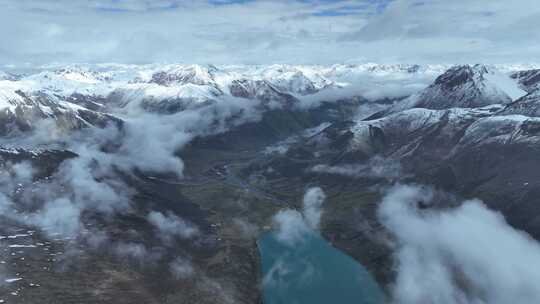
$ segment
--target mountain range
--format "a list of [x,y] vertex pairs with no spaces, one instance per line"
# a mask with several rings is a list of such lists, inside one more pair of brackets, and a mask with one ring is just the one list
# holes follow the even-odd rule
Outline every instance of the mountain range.
[[[242,66],[186,65],[176,64],[130,65],[109,64],[40,67],[32,70],[0,72],[0,151],[0,191],[0,235],[5,234],[10,246],[31,246],[12,255],[1,255],[0,279],[23,278],[0,286],[0,297],[19,304],[37,296],[52,302],[154,303],[260,303],[260,263],[257,253],[257,237],[271,226],[273,215],[285,208],[299,209],[307,185],[318,185],[327,193],[320,233],[335,246],[362,263],[389,292],[396,276],[392,256],[396,246],[376,215],[381,189],[396,183],[425,183],[452,195],[438,201],[417,203],[420,209],[442,209],[456,207],[459,198],[481,198],[488,207],[502,213],[511,225],[540,240],[538,188],[540,179],[540,69],[533,65],[454,65],[374,64],[315,66],[288,65]],[[24,233],[21,241],[6,236]],[[30,289],[27,282],[44,286]],[[70,290],[58,297],[59,290]]]

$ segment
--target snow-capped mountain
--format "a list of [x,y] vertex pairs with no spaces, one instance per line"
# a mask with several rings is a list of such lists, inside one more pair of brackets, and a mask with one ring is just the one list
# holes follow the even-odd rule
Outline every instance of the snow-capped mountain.
[[214,86],[210,85],[200,85],[188,83],[173,86],[168,85],[166,86],[153,83],[146,83],[140,84],[136,83],[123,85],[113,91],[106,97],[109,107],[139,107],[150,112],[173,113],[186,109],[190,107],[212,102],[224,95],[222,91]]
[[215,78],[212,72],[215,72],[216,68],[196,65],[189,65],[187,66],[172,66],[165,70],[153,73],[149,82],[158,84],[164,86],[169,86],[190,84],[197,85],[204,85],[215,86]]
[[259,80],[242,79],[238,80],[234,80],[230,85],[229,90],[232,96],[242,98],[253,99],[262,102],[263,105],[269,105],[277,107],[282,106],[291,106],[298,101],[293,95],[284,92],[280,90],[275,86],[266,80]]
[[451,68],[437,78],[430,86],[418,93],[413,95],[399,105],[392,111],[416,107],[432,109],[446,109],[454,107],[472,108],[481,107],[492,104],[507,104],[526,94],[526,92],[519,88],[518,83],[506,75],[501,73],[494,68],[482,65],[464,65],[462,66],[456,66]]
[[28,91],[40,91],[63,96],[68,96],[75,93],[87,95],[106,95],[111,88],[106,88],[111,79],[107,77],[106,73],[101,73],[91,70],[87,67],[67,67],[54,70],[45,70],[35,74],[31,74],[21,78],[18,83],[21,85],[21,90]]
[[335,83],[322,75],[320,71],[313,69],[283,65],[274,65],[263,70],[261,74],[262,78],[273,85],[281,91],[294,94],[307,95],[312,94],[324,89],[335,85]]
[[[504,107],[500,105],[492,105],[481,108],[455,108],[438,110],[421,108],[415,108],[392,114],[379,119],[366,121],[357,121],[350,129],[353,135],[349,147],[352,150],[371,148],[375,136],[384,136],[384,143],[394,143],[381,149],[396,156],[411,156],[418,152],[429,142],[433,141],[432,136],[437,136],[438,146],[430,146],[433,152],[443,150],[450,151],[462,140],[461,136],[468,133],[469,127],[479,120],[486,119],[497,122],[501,121],[496,114]],[[373,133],[372,128],[380,129],[381,133]]]
[[[517,77],[509,78],[515,67],[499,70],[485,66],[456,66],[446,71],[446,66],[396,65],[366,65],[305,66],[275,65],[270,66],[116,65],[55,67],[0,81],[0,135],[5,135],[0,152],[0,162],[10,170],[2,181],[13,179],[13,191],[5,191],[24,211],[17,220],[47,215],[47,222],[23,222],[38,234],[48,235],[50,222],[64,224],[65,215],[49,204],[73,203],[74,233],[94,243],[104,234],[113,243],[125,246],[135,238],[146,247],[112,247],[144,254],[160,265],[170,265],[169,257],[176,258],[179,247],[197,269],[226,269],[215,262],[239,265],[238,271],[251,281],[259,274],[257,264],[252,264],[253,247],[234,247],[243,253],[221,262],[224,250],[236,245],[244,225],[235,226],[239,210],[253,218],[253,223],[266,223],[271,213],[301,196],[307,184],[318,184],[329,194],[323,233],[331,233],[332,240],[372,247],[374,231],[382,237],[375,250],[359,250],[358,258],[376,262],[370,267],[393,266],[380,258],[389,255],[388,240],[374,218],[378,206],[374,190],[399,181],[434,185],[463,197],[480,197],[488,206],[501,211],[511,224],[539,239],[540,227],[537,196],[540,178],[540,124],[537,89],[527,93],[520,88]],[[196,224],[203,235],[191,244],[187,239],[178,240],[178,248],[168,240],[153,237],[162,235],[150,221],[148,211],[161,210],[165,219],[174,214]],[[25,273],[25,280],[42,284],[67,280],[65,275],[45,276],[40,269],[51,266],[49,252],[45,252],[43,263],[33,253],[24,262],[38,270]],[[26,172],[29,163],[36,172],[21,186],[17,185],[18,171]],[[398,104],[390,111],[383,111],[368,118],[363,105],[376,104],[377,111]],[[7,260],[7,265],[16,265],[25,255],[19,253]],[[114,256],[102,266],[108,271],[119,260]],[[164,225],[175,232],[187,225],[168,224]],[[83,287],[96,280],[94,276],[84,276]],[[98,129],[110,123],[117,124],[118,128]],[[98,258],[118,253],[104,250]],[[376,275],[387,279],[386,268]],[[250,236],[240,244],[254,244]],[[40,131],[35,133],[14,132],[32,129]],[[108,242],[91,250],[103,250]],[[420,214],[430,215],[431,210],[420,210]],[[216,192],[219,196],[220,207],[215,204]],[[261,204],[238,204],[239,200]],[[54,131],[52,139],[42,136]],[[23,167],[9,168],[12,162]],[[83,132],[67,132],[86,127]],[[140,265],[140,258],[134,257],[133,262]]]
[[19,90],[15,91],[4,88],[0,88],[0,134],[7,135],[14,131],[24,131],[32,129],[42,120],[47,119],[53,120],[59,129],[69,130],[78,129],[89,126],[94,126],[103,127],[112,122],[119,122],[119,119],[111,115],[87,109],[72,102],[65,101],[56,96],[47,94],[43,92],[26,93]]
[[351,74],[368,73],[373,72],[356,67],[351,67],[347,77],[339,77],[340,85],[328,75],[328,67],[279,65],[265,66],[229,66],[157,64],[140,66],[134,65],[86,65],[58,66],[39,69],[23,76],[16,76],[12,73],[1,73],[0,78],[0,109],[5,112],[4,121],[10,121],[9,125],[31,126],[33,121],[49,118],[64,121],[58,117],[69,117],[71,127],[78,127],[95,124],[80,116],[107,117],[105,113],[111,114],[120,108],[133,107],[152,112],[173,113],[190,108],[194,108],[233,98],[251,99],[265,107],[276,108],[293,106],[306,96],[322,92],[329,89],[339,89]]
[[[385,165],[399,164],[400,178],[432,184],[466,195],[473,193],[489,193],[489,203],[495,208],[505,208],[505,215],[522,227],[538,229],[534,217],[521,221],[524,206],[531,206],[531,198],[535,196],[533,187],[527,186],[540,176],[535,169],[540,163],[537,152],[540,146],[540,90],[535,90],[527,94],[520,86],[511,67],[504,73],[493,67],[477,65],[453,67],[435,79],[433,83],[404,101],[407,105],[399,109],[396,105],[389,111],[383,111],[366,119],[336,122],[310,138],[289,145],[287,151],[260,165],[254,167],[254,174],[261,174],[266,177],[278,179],[292,175],[288,168],[298,168],[312,175],[341,178],[343,173],[350,178],[371,178],[364,175],[353,174],[357,168],[365,168],[373,158],[384,159]],[[518,202],[511,206],[504,205],[509,201]],[[309,168],[324,168],[315,171]]]
[[309,66],[275,65],[265,66],[227,66],[199,65],[168,65],[108,65],[88,66],[80,65],[76,66],[44,68],[36,73],[32,73],[19,79],[26,84],[26,90],[37,91],[52,91],[56,94],[67,96],[76,93],[88,95],[105,96],[120,88],[133,88],[150,84],[166,87],[178,87],[188,84],[213,87],[224,92],[228,92],[228,88],[234,81],[249,80],[258,82],[264,86],[270,84],[281,92],[299,96],[313,94],[329,88],[335,88],[343,84],[354,85],[357,77],[375,77],[379,77],[399,73],[437,75],[443,72],[431,66],[399,65],[377,65],[371,64],[361,65]]
[[[310,103],[316,104],[326,100],[345,100],[365,96],[370,100],[377,99],[385,100],[416,93],[393,107],[392,112],[414,107],[437,109],[456,107],[479,107],[491,104],[508,104],[525,94],[516,81],[520,82],[522,86],[529,85],[535,77],[531,71],[512,74],[513,79],[491,67],[481,65],[452,67],[443,73],[446,65],[379,65],[375,64],[314,66],[275,65],[265,66],[232,66],[157,64],[153,65],[80,65],[46,68],[21,76],[10,73],[0,74],[0,110],[5,110],[10,121],[24,121],[27,126],[32,119],[72,116],[78,123],[71,124],[78,127],[95,123],[81,117],[81,113],[95,117],[105,117],[127,107],[139,108],[146,111],[162,113],[174,113],[191,108],[197,108],[220,101],[225,102],[231,98],[252,99],[255,105],[259,104],[265,108],[288,108],[296,105]],[[504,69],[514,72],[515,66]]]
[[[540,118],[523,115],[507,115],[502,112],[506,105],[496,105],[476,108],[465,108],[435,109],[415,108],[393,113],[377,119],[335,123],[309,138],[290,145],[287,151],[255,167],[253,175],[260,174],[266,177],[276,179],[286,178],[292,175],[290,168],[297,168],[301,171],[324,178],[330,176],[329,180],[336,178],[361,178],[362,183],[376,182],[381,176],[354,176],[355,169],[370,166],[372,158],[383,159],[384,166],[388,167],[395,163],[399,164],[399,179],[425,183],[454,191],[463,195],[478,194],[486,195],[486,201],[491,206],[505,211],[505,215],[521,227],[540,231],[535,216],[525,217],[523,211],[537,203],[534,197],[540,172],[536,169],[540,163],[537,151],[540,147]],[[326,170],[310,170],[310,168],[330,168]],[[509,201],[514,202],[510,207]]]
[[522,89],[528,92],[531,92],[539,88],[540,88],[540,69],[532,69],[530,70],[525,70],[512,73],[511,76],[512,78],[517,80],[521,86]]
[[0,81],[4,80],[8,80],[13,81],[17,80],[21,78],[21,76],[19,75],[14,74],[5,72],[4,71],[0,71]]
[[540,89],[538,89],[520,98],[514,102],[508,105],[500,114],[517,114],[535,117],[540,117]]
[[431,64],[427,65],[409,64],[389,64],[367,63],[362,64],[350,64],[346,65],[342,64],[338,64],[327,67],[320,68],[321,73],[326,77],[337,78],[348,75],[361,74],[366,74],[364,73],[379,75],[408,74],[431,74],[437,76],[441,74],[449,68],[453,66],[451,65],[440,64],[436,65]]
[[[339,148],[334,153],[356,155],[356,157],[367,158],[377,154],[395,158],[410,157],[429,147],[430,152],[440,157],[445,156],[454,148],[467,128],[480,119],[492,117],[505,106],[499,105],[494,105],[481,108],[456,108],[439,110],[420,108],[409,109],[388,115],[381,118],[370,120],[357,120],[342,124],[337,124],[323,131],[310,139],[309,143],[317,152]],[[433,146],[434,138],[437,143]]]

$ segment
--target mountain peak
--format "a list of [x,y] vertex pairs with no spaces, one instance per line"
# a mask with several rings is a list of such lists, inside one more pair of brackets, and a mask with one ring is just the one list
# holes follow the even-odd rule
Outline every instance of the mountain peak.
[[151,83],[155,83],[167,86],[177,84],[189,84],[187,83],[198,85],[212,85],[214,82],[214,73],[216,72],[217,68],[213,66],[206,67],[198,65],[182,65],[178,66],[174,66],[164,70],[156,72],[152,76]]
[[496,73],[496,69],[480,64],[476,64],[472,66],[470,65],[459,65],[452,67],[446,71],[435,80],[434,84],[444,86],[450,88],[459,86],[464,84],[470,82],[482,81],[485,74],[492,73]]
[[493,67],[479,64],[473,66],[469,65],[463,65],[455,66],[449,69],[437,78],[432,85],[410,98],[407,102],[415,107],[420,107],[434,109],[441,109],[457,107],[472,108],[481,107],[492,104],[507,104],[526,94],[519,86],[517,82],[506,75],[501,73]]

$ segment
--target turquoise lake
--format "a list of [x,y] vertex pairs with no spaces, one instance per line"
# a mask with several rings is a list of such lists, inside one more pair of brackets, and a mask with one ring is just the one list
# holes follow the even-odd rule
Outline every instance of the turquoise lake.
[[347,255],[333,247],[326,240],[314,233],[307,235],[304,240],[293,246],[287,245],[277,240],[274,234],[270,232],[265,234],[259,239],[258,244],[262,261],[263,283],[263,304],[379,304],[384,303],[384,294],[367,270],[360,264]]

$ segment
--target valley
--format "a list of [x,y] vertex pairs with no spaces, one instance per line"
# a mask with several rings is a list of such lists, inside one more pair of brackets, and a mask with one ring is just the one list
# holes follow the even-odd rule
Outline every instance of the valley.
[[[126,66],[122,68],[67,68],[7,78],[0,82],[1,94],[0,203],[0,299],[7,303],[28,303],[39,298],[41,303],[262,303],[264,283],[258,241],[264,234],[281,229],[275,218],[281,211],[304,212],[306,191],[317,186],[325,193],[315,231],[334,247],[365,267],[389,299],[394,295],[394,284],[401,274],[395,262],[401,245],[382,213],[385,200],[394,187],[410,184],[429,187],[431,194],[412,201],[412,209],[425,218],[458,209],[471,199],[479,198],[491,210],[499,211],[513,228],[524,231],[537,241],[540,237],[537,191],[540,140],[536,78],[533,70],[522,71],[518,68],[472,65],[450,67],[394,65],[228,67],[171,65],[167,66]],[[409,87],[412,82],[418,90],[405,89],[386,94],[390,84]],[[480,287],[465,281],[465,293]]]

